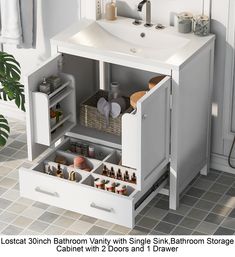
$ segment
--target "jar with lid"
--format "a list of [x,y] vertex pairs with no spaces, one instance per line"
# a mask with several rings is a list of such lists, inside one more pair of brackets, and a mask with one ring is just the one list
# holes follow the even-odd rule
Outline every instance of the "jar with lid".
[[194,34],[200,36],[205,36],[209,35],[210,31],[210,20],[208,16],[204,15],[198,15],[194,17]]
[[178,19],[178,31],[181,33],[190,33],[192,30],[193,15],[191,13],[187,12],[182,12],[177,15]]
[[45,77],[44,76],[43,81],[41,84],[40,83],[38,88],[39,92],[41,92],[49,95],[51,92],[51,84],[47,81]]
[[117,82],[112,82],[111,81],[109,94],[108,99],[110,103],[113,99],[116,99],[120,97],[121,97],[120,84]]

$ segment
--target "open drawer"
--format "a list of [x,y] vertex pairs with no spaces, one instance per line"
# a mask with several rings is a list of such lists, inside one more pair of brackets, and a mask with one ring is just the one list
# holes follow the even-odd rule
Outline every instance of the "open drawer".
[[[132,228],[135,223],[135,217],[158,192],[164,187],[167,182],[167,177],[164,170],[161,171],[160,179],[157,184],[155,182],[151,184],[149,188],[139,191],[134,183],[124,181],[102,175],[102,170],[104,166],[117,168],[122,169],[122,165],[112,165],[119,157],[119,152],[115,149],[109,148],[99,145],[96,146],[98,156],[102,156],[102,158],[94,159],[86,157],[91,169],[87,171],[71,167],[71,163],[76,155],[70,151],[71,139],[67,138],[66,140],[53,150],[31,169],[21,168],[19,170],[20,192],[21,196],[52,205],[91,216],[111,222]],[[49,174],[45,172],[45,166],[48,164],[56,170],[58,164],[54,160],[59,156],[63,156],[66,161],[66,165],[60,165],[63,172],[63,178],[55,176],[55,173]],[[104,180],[114,184],[119,188],[124,186],[126,190],[123,195],[114,190],[110,190],[105,187],[105,189],[97,188],[95,182],[99,180]],[[75,170],[76,176],[74,181],[69,180],[69,174]],[[130,173],[136,171],[125,167]],[[152,191],[148,192],[150,188]]]

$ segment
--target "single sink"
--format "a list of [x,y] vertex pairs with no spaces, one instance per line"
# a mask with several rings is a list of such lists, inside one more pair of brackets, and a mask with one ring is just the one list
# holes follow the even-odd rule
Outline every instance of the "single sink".
[[137,26],[133,25],[130,19],[120,17],[115,21],[98,20],[91,23],[80,31],[68,39],[69,42],[78,45],[99,49],[103,51],[108,51],[115,52],[120,54],[136,56],[164,61],[166,60],[188,44],[191,40],[181,36],[177,33],[173,32],[171,28],[167,28],[160,30],[155,29],[155,27],[147,28],[142,25]]

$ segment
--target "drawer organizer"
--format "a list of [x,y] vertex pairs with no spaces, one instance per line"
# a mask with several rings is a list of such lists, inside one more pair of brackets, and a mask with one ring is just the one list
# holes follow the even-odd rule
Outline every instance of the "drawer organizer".
[[[135,183],[133,183],[101,175],[105,165],[109,171],[112,167],[116,173],[118,169],[124,174],[127,170],[130,177],[135,173],[135,170],[121,165],[121,151],[119,150],[96,144],[90,143],[95,148],[95,158],[85,157],[88,164],[91,169],[90,172],[72,167],[73,159],[78,155],[71,151],[71,147],[75,142],[80,144],[82,143],[87,144],[90,142],[85,142],[81,140],[73,140],[68,138],[52,152],[45,156],[43,160],[31,169],[20,168],[20,179],[21,195],[32,198],[31,199],[88,215],[111,222],[129,227],[134,227],[135,217],[144,207],[163,187],[167,182],[167,175],[155,189],[153,183],[151,194],[144,190],[138,191]],[[101,180],[108,181],[120,187],[120,185],[126,188],[125,194],[120,194],[113,190],[112,192],[105,189],[95,188],[95,180]],[[54,176],[58,165],[54,160],[59,157],[63,157],[67,161],[66,165],[60,164],[61,169],[63,172],[63,178]],[[52,171],[52,175],[45,174],[45,165],[49,165]],[[68,180],[71,171],[75,171],[75,181]],[[146,192],[148,194],[142,199]]]

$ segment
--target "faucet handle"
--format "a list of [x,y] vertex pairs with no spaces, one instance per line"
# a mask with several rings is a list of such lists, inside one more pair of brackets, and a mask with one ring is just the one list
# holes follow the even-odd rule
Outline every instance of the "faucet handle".
[[132,24],[137,25],[141,25],[142,22],[139,20],[137,19],[136,18]]

